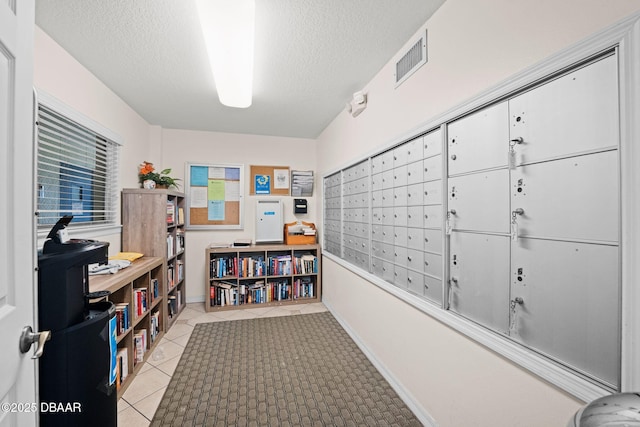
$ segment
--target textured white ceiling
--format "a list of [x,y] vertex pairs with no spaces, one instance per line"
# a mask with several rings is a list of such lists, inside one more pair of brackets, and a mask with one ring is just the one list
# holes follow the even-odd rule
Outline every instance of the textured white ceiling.
[[151,124],[169,128],[296,137],[315,138],[343,108],[354,92],[362,89],[445,0],[256,0],[256,44],[253,105],[247,109],[235,109],[220,105],[214,86],[193,0],[36,0],[36,24],[109,87]]

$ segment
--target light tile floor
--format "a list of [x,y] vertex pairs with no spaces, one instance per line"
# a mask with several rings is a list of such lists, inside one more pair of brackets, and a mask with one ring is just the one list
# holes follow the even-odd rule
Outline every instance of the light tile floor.
[[281,316],[322,312],[327,311],[326,307],[321,303],[317,303],[223,311],[206,313],[204,309],[204,303],[188,304],[170,330],[165,334],[129,386],[118,403],[118,427],[145,427],[149,425],[165,391],[195,325],[199,323]]

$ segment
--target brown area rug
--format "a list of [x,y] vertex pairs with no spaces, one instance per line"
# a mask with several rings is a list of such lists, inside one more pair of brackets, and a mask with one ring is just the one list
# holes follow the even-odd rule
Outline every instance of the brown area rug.
[[193,331],[185,350],[152,421],[152,426],[421,426],[419,421],[369,361],[329,312],[322,313],[198,324]]

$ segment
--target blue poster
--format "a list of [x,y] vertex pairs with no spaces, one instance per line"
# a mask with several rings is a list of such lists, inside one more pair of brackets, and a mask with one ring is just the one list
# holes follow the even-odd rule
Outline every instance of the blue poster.
[[255,194],[270,194],[270,176],[268,175],[255,175]]
[[208,167],[204,166],[191,166],[190,175],[190,186],[207,186],[208,176]]
[[110,364],[109,381],[109,385],[113,385],[116,380],[117,370],[117,362],[116,358],[117,352],[117,318],[118,317],[114,316],[109,319],[109,333],[110,355]]

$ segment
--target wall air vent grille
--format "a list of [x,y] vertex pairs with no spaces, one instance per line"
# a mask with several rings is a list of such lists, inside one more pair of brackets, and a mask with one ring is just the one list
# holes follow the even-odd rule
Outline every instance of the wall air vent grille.
[[395,78],[395,86],[396,88],[402,83],[427,61],[427,32],[425,32],[409,49],[396,63]]

